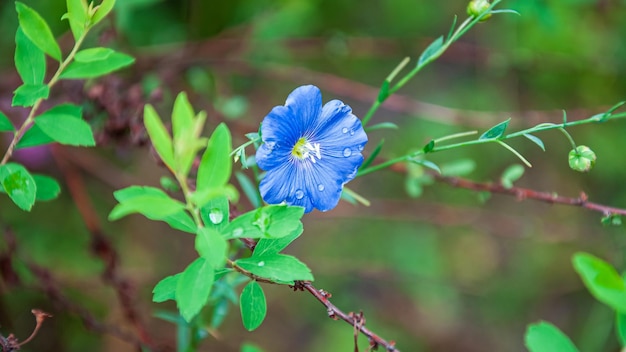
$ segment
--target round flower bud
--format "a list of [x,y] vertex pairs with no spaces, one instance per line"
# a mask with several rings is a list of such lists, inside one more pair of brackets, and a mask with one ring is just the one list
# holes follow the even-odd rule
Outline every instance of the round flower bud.
[[577,147],[569,152],[569,164],[570,168],[576,171],[582,172],[586,172],[590,171],[593,167],[596,161],[596,155],[589,147],[581,145]]
[[[477,17],[481,15],[487,11],[491,5],[488,0],[471,0],[467,7],[467,12],[469,16]],[[483,22],[487,20],[491,17],[491,14],[488,14],[481,18],[480,22]]]

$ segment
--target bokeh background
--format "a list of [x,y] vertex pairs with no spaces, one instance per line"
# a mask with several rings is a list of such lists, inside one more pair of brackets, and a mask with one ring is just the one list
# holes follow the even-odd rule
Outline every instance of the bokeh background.
[[[1,262],[17,271],[19,278],[3,277],[0,283],[0,331],[25,338],[33,328],[32,307],[54,314],[24,351],[132,351],[129,344],[85,324],[77,312],[58,304],[27,269],[32,262],[50,271],[63,296],[105,324],[135,335],[137,330],[125,318],[113,287],[101,279],[106,266],[94,250],[81,208],[91,206],[102,231],[119,256],[118,272],[129,284],[132,302],[148,332],[165,346],[173,345],[175,326],[153,316],[158,311],[174,311],[174,305],[151,303],[151,290],[161,278],[181,271],[195,257],[192,237],[135,215],[111,224],[105,219],[115,203],[112,191],[133,184],[158,185],[166,170],[159,166],[146,143],[140,113],[143,103],[151,102],[167,117],[174,96],[184,89],[197,109],[209,111],[208,130],[225,120],[233,132],[235,146],[245,141],[244,133],[255,131],[265,114],[297,86],[313,83],[321,88],[325,101],[337,98],[351,105],[357,116],[365,114],[385,77],[407,55],[415,60],[432,39],[447,33],[455,15],[464,20],[466,1],[243,0],[221,1],[183,0],[118,0],[114,15],[93,33],[87,45],[106,44],[137,57],[136,66],[100,81],[62,83],[53,90],[53,102],[71,100],[82,104],[99,140],[97,149],[39,148],[15,155],[33,170],[55,176],[64,184],[60,200],[37,204],[31,213],[20,212],[4,197],[0,197],[0,248],[5,254],[13,237],[16,244],[12,262]],[[349,187],[371,201],[371,207],[341,203],[333,212],[306,215],[304,235],[286,250],[311,266],[318,287],[333,293],[333,302],[346,311],[364,311],[368,326],[387,339],[395,340],[402,351],[524,351],[523,336],[528,323],[549,320],[568,334],[582,351],[618,351],[612,329],[613,313],[590,296],[571,267],[571,254],[585,250],[614,264],[620,270],[626,267],[624,227],[602,227],[600,214],[588,210],[454,188],[440,182],[425,186],[404,174],[386,170],[353,181]],[[368,154],[382,137],[386,140],[381,156],[388,159],[421,147],[432,138],[467,130],[483,130],[510,117],[512,128],[529,127],[539,122],[561,122],[564,108],[570,120],[588,117],[626,99],[626,0],[504,0],[500,6],[517,10],[523,15],[498,15],[473,29],[380,109],[373,121],[394,121],[401,129],[371,132]],[[625,120],[570,129],[576,143],[590,146],[599,155],[596,167],[586,175],[568,169],[569,142],[558,132],[542,133],[547,152],[524,139],[511,143],[534,164],[515,185],[576,197],[584,191],[592,201],[626,208]],[[236,306],[232,306],[223,326],[202,344],[201,351],[238,351],[242,343],[251,342],[267,351],[354,351],[352,326],[328,319],[324,307],[308,295],[279,286],[264,286],[268,299],[268,318],[255,333],[245,332]],[[505,168],[519,162],[512,154],[492,144],[433,154],[429,159],[474,180],[497,182]],[[0,109],[17,122],[25,112],[10,107],[11,93],[20,83],[12,65],[16,19],[13,0],[1,0],[0,11]],[[59,20],[66,9],[62,0],[22,0],[45,16],[66,51],[73,45],[65,23]],[[75,181],[88,199],[77,204],[65,185]],[[243,198],[237,209],[249,210],[249,203]],[[368,342],[359,338],[363,351]]]

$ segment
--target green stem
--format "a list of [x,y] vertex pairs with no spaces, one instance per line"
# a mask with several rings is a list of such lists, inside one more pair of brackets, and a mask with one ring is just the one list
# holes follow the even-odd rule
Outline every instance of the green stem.
[[[0,163],[0,166],[5,165],[13,154],[18,143],[26,132],[31,126],[34,121],[36,113],[44,99],[39,97],[35,102],[31,108],[29,113],[26,119],[14,134],[12,139]],[[80,38],[79,37],[71,51],[68,55],[66,59],[61,62],[58,69],[50,80],[47,85],[50,90],[57,82],[61,74],[74,58],[86,36],[90,28],[87,28]]]
[[507,144],[499,140],[496,140],[497,142],[498,143],[505,148],[510,151],[520,159],[524,164],[530,168],[532,168],[532,164],[518,152]]

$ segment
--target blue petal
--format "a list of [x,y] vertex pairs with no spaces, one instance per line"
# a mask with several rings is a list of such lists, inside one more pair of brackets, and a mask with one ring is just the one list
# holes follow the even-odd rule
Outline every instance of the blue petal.
[[320,114],[322,107],[322,98],[320,90],[316,86],[310,85],[297,87],[288,97],[285,105],[296,119],[291,122],[300,128],[300,132],[303,133],[310,131],[316,122]]

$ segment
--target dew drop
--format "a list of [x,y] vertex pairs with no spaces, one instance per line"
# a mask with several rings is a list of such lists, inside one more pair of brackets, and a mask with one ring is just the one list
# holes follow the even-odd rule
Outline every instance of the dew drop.
[[350,134],[352,137],[355,133],[355,131],[354,130],[350,130]]
[[262,267],[266,264],[265,263],[264,261],[260,261],[260,263],[259,261],[257,265],[260,267]]
[[360,153],[364,148],[364,146],[362,145],[360,145],[357,147],[359,151]]
[[304,196],[304,192],[300,189],[296,191],[295,194],[296,199],[302,199]]
[[232,231],[232,236],[236,238],[242,236],[244,231],[243,230],[242,228],[237,228]]
[[318,184],[317,189],[320,191],[324,191],[325,187],[323,184]]
[[345,148],[343,151],[343,155],[344,157],[348,157],[351,156],[352,152],[350,148]]
[[220,209],[214,208],[215,209],[211,209],[209,214],[209,218],[212,223],[216,225],[219,224],[223,221],[224,215]]
[[348,132],[348,128],[346,127],[345,126],[342,130],[342,134],[343,132],[344,134]]

